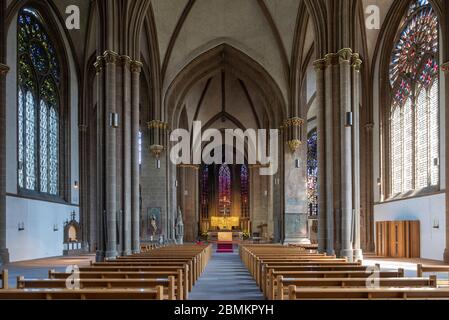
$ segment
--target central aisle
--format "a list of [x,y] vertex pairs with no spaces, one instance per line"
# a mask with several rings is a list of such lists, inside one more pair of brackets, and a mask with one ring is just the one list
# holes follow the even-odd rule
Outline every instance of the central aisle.
[[238,248],[234,247],[234,253],[215,253],[216,247],[214,246],[212,256],[204,272],[198,280],[190,293],[189,300],[265,300],[257,285],[242,262],[238,254]]

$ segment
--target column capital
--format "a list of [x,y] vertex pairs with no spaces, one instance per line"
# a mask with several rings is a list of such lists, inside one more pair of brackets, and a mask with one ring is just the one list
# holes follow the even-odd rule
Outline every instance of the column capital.
[[449,62],[446,62],[441,65],[441,70],[447,75],[449,72]]
[[8,72],[10,69],[7,65],[0,63],[0,75],[4,75],[4,74],[8,73]]
[[142,68],[143,68],[143,63],[142,63],[139,61],[133,60],[132,62],[131,60],[130,69],[131,67],[131,72],[136,73],[140,73]]
[[121,57],[120,55],[119,62],[120,66],[125,67],[130,67],[130,66],[132,62],[132,61],[131,57],[130,57],[126,55],[122,55]]
[[103,54],[103,58],[105,63],[108,64],[117,64],[120,58],[120,55],[115,52],[110,50],[106,50]]
[[351,64],[356,72],[361,70],[362,60],[360,59],[360,55],[357,53],[353,53],[352,57],[351,58]]
[[348,48],[344,48],[340,50],[337,53],[339,59],[339,63],[348,62],[348,63],[350,62],[353,55],[353,53],[352,49]]
[[326,66],[337,65],[339,60],[339,58],[338,54],[334,53],[328,53],[327,55],[326,53],[324,60],[325,58]]
[[98,56],[95,63],[94,62],[94,66],[96,70],[97,75],[100,71],[101,73],[104,67],[104,57],[102,56]]
[[322,58],[324,59],[319,59],[314,61],[313,64],[313,65],[316,71],[317,70],[324,70],[326,66],[326,59]]

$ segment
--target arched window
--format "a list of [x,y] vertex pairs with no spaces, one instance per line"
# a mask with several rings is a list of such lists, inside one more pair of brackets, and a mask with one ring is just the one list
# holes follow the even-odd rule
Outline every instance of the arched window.
[[60,196],[60,186],[61,176],[60,172],[61,118],[60,106],[61,76],[59,57],[42,18],[38,11],[32,8],[25,7],[21,9],[18,15],[18,47],[17,51],[18,71],[18,185],[21,190],[33,191],[54,196]]
[[201,215],[204,219],[208,217],[208,213],[209,203],[208,204],[209,198],[209,170],[207,165],[203,165],[202,167],[201,186]]
[[226,164],[222,164],[219,169],[219,213],[224,216],[229,215],[231,208],[231,172],[229,166]]
[[318,165],[317,154],[317,130],[313,130],[309,135],[307,142],[307,187],[308,207],[308,211],[309,215],[318,215],[318,205],[317,182]]
[[244,217],[249,217],[249,175],[248,168],[244,163],[241,167],[240,173],[241,187],[241,212],[242,210],[241,216]]
[[438,81],[439,69],[438,59],[439,47],[439,24],[437,16],[428,0],[414,0],[411,5],[397,35],[391,59],[389,74],[392,96],[390,112],[390,154],[391,176],[391,195],[438,185],[439,181],[439,99],[439,85]]

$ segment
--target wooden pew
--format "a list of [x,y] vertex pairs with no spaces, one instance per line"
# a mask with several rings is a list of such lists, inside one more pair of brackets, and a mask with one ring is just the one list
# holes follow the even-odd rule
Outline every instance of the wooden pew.
[[[266,291],[266,295],[268,299],[273,299],[275,295],[277,288],[277,280],[279,276],[290,278],[308,279],[335,278],[353,278],[366,279],[373,276],[373,274],[369,272],[363,271],[282,271],[272,270],[270,273],[270,278],[267,284]],[[376,278],[404,278],[404,269],[398,269],[398,271],[381,271],[376,274]]]
[[111,299],[122,300],[126,299],[137,300],[163,300],[164,298],[163,286],[158,286],[153,289],[85,289],[79,290],[57,289],[4,289],[0,290],[0,300],[27,300],[31,299],[40,300],[56,300],[60,299],[67,300],[99,300]]
[[[434,266],[419,264],[417,266],[417,275],[418,277],[422,277],[424,272],[425,273],[448,273],[449,275],[449,266],[439,265],[432,265]],[[437,280],[437,284],[447,286],[449,285],[449,280]]]
[[[298,264],[294,264],[292,265],[266,265],[265,267],[263,276],[264,276],[263,282],[261,283],[262,291],[266,294],[271,291],[269,290],[272,286],[271,282],[275,281],[274,280],[274,272],[279,272],[294,271],[298,272],[303,271],[312,271],[316,272],[325,271],[355,271],[372,272],[371,267],[359,265],[360,264],[354,265],[350,264],[346,265],[322,265],[318,264],[310,266],[306,266]],[[377,266],[378,270],[380,270],[380,266]]]
[[288,289],[291,285],[302,288],[307,287],[323,287],[321,288],[338,287],[344,288],[353,287],[368,287],[373,279],[378,287],[430,287],[437,288],[436,277],[424,278],[383,278],[369,279],[369,284],[366,278],[326,278],[322,279],[314,278],[307,279],[295,278],[285,278],[281,275],[277,277],[277,286],[276,295],[270,298],[272,299],[283,300],[288,297]]
[[[175,291],[175,276],[169,276],[166,278],[140,279],[79,279],[79,290],[88,289],[146,289],[151,288],[155,289],[157,287],[162,286],[165,294],[168,300],[176,300]],[[17,278],[17,289],[69,289],[67,286],[66,279],[25,279],[22,275]]]
[[[188,298],[188,280],[184,277],[181,268],[176,270],[168,271],[147,271],[143,272],[139,271],[95,271],[91,270],[87,271],[80,271],[78,275],[81,281],[89,279],[155,279],[172,276],[175,278],[176,286],[176,296],[178,300],[183,300]],[[57,272],[54,270],[49,270],[48,279],[63,279],[64,281],[69,278],[73,274],[62,272]]]
[[449,288],[364,288],[300,288],[292,284],[289,288],[289,300],[326,299],[344,300],[359,299],[379,299],[383,300],[390,299],[440,299],[449,300]]
[[3,269],[1,275],[2,286],[0,288],[3,289],[8,289],[9,287],[9,280],[8,271],[7,269]]

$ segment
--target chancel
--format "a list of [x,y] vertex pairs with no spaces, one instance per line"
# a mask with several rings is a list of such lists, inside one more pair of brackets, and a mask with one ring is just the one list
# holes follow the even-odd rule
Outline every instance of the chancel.
[[[0,299],[93,299],[194,300],[409,299],[449,299],[449,193],[448,120],[449,100],[449,1],[441,0],[99,0],[0,0]],[[180,305],[178,313],[205,316],[208,311]],[[80,20],[67,14],[77,7]],[[188,149],[177,148],[183,142]]]

